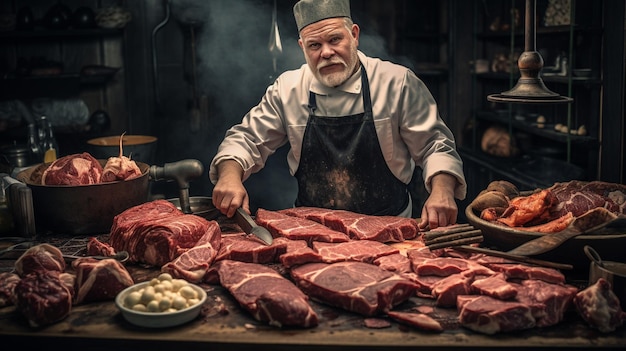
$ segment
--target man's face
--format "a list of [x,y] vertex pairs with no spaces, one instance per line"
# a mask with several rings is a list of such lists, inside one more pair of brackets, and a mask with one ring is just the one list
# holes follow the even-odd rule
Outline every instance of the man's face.
[[344,83],[357,69],[358,59],[357,51],[358,43],[359,27],[354,23],[350,31],[346,26],[344,18],[331,18],[311,24],[302,29],[300,33],[299,45],[303,50],[306,61],[316,78],[325,85],[331,87],[335,87]]

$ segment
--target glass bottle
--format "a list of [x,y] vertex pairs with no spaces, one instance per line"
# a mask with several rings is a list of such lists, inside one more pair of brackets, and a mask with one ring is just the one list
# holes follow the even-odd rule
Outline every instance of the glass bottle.
[[34,123],[30,123],[28,126],[28,147],[30,154],[30,162],[37,163],[41,161],[43,157],[43,149],[42,149],[38,133],[38,129]]
[[40,123],[40,127],[39,134],[41,138],[41,142],[43,154],[43,162],[47,163],[55,161],[59,152],[57,142],[53,130],[51,122],[47,120],[46,116],[41,116],[39,121]]

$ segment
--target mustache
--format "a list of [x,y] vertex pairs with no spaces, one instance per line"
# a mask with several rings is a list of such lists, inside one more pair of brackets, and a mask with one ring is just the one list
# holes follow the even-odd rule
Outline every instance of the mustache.
[[340,64],[346,66],[346,64],[344,60],[340,58],[333,58],[333,59],[322,62],[321,62],[317,65],[317,69],[319,70],[326,67],[336,64]]

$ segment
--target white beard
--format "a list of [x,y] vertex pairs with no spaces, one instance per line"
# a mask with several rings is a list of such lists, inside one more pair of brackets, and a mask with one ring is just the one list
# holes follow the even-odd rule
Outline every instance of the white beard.
[[356,65],[358,62],[358,57],[356,48],[356,44],[353,53],[349,59],[349,62],[345,62],[342,58],[338,57],[330,61],[330,63],[335,64],[340,64],[344,66],[343,70],[324,75],[320,74],[320,69],[329,64],[329,62],[323,62],[318,65],[317,69],[313,71],[316,78],[323,84],[329,87],[336,87],[342,84],[350,78],[356,69]]

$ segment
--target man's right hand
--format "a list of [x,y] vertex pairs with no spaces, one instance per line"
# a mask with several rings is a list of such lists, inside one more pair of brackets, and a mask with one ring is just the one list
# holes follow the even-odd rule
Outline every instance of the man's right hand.
[[214,206],[229,218],[233,216],[238,208],[241,207],[248,213],[250,213],[249,206],[249,198],[246,190],[242,183],[243,169],[235,160],[226,160],[221,162],[217,165],[218,169],[218,180],[213,190],[212,199]]

